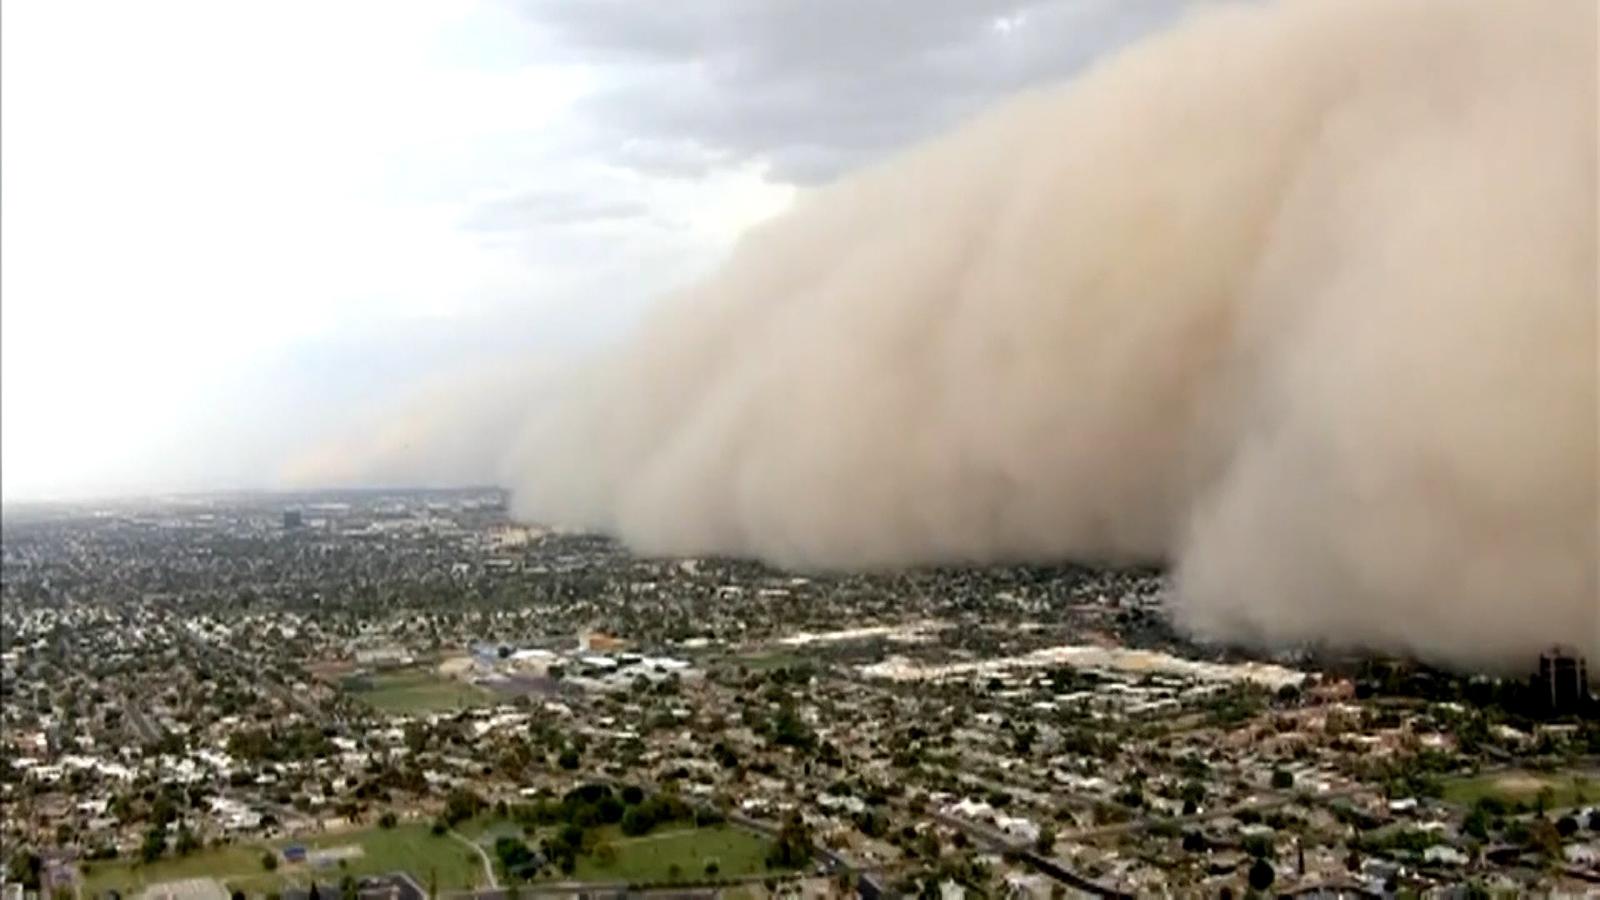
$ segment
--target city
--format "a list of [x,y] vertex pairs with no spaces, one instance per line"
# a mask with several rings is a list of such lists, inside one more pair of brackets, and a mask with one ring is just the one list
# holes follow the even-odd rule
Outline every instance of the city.
[[750,898],[771,896],[1388,895],[1450,889],[1474,893],[1600,890],[1600,727],[1581,660],[1554,654],[1522,681],[1453,676],[1408,663],[1302,650],[1269,657],[1189,643],[1164,622],[1161,572],[1033,566],[910,570],[882,575],[793,574],[742,560],[637,558],[609,539],[515,524],[498,490],[230,496],[8,511],[3,543],[3,741],[0,752],[6,897],[497,897],[638,892]]

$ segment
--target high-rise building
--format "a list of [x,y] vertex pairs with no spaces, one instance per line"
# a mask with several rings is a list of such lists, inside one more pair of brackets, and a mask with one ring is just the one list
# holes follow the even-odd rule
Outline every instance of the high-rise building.
[[295,509],[288,509],[283,511],[282,518],[284,529],[296,529],[302,527],[303,523],[303,515],[301,510]]
[[1533,686],[1539,702],[1551,714],[1560,715],[1583,712],[1588,702],[1588,684],[1585,658],[1560,647],[1555,647],[1540,656],[1538,673]]

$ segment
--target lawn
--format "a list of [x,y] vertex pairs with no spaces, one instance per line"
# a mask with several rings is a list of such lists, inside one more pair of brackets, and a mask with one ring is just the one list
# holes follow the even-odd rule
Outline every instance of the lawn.
[[1600,772],[1575,772],[1549,773],[1518,770],[1449,779],[1444,784],[1444,800],[1469,807],[1482,797],[1495,797],[1510,806],[1520,803],[1532,807],[1541,791],[1549,789],[1548,808],[1556,809],[1580,805],[1600,799]]
[[379,672],[347,679],[342,685],[346,691],[380,712],[393,713],[412,713],[448,710],[491,703],[493,698],[490,692],[476,686],[423,669],[409,669],[387,672]]
[[110,860],[85,863],[79,867],[84,879],[85,896],[116,890],[124,896],[130,896],[150,885],[173,880],[208,877],[224,877],[229,874],[261,871],[260,860],[265,848],[259,845],[237,844],[214,848],[207,848],[183,857],[167,857],[146,865],[132,860]]
[[[283,842],[301,844],[309,848],[328,848],[357,844],[363,848],[362,856],[347,860],[346,867],[323,870],[360,876],[399,870],[409,871],[424,888],[435,876],[440,889],[471,888],[483,881],[482,861],[471,849],[449,835],[434,835],[427,824],[407,824],[388,829],[377,828],[350,832],[321,834],[309,838]],[[294,876],[299,868],[301,877],[310,870],[302,866],[280,867],[278,873]]]
[[147,866],[126,861],[94,863],[85,876],[85,895],[115,890],[127,897],[152,884],[179,879],[209,877],[250,894],[262,894],[294,884],[306,884],[314,873],[322,881],[336,881],[347,874],[356,877],[399,870],[410,872],[425,888],[434,877],[440,890],[473,888],[483,882],[481,860],[468,848],[450,836],[434,836],[427,825],[417,824],[385,829],[371,829],[322,834],[273,843],[274,850],[291,843],[313,848],[328,848],[357,845],[362,853],[346,860],[344,866],[332,865],[316,869],[306,864],[281,863],[274,871],[267,872],[260,863],[266,848],[263,844],[239,844],[203,850],[182,858],[165,858]]
[[508,818],[491,815],[481,815],[457,824],[455,830],[465,837],[491,850],[496,839],[505,836],[524,839],[524,831],[521,825]]
[[623,837],[612,827],[601,829],[602,842],[611,852],[601,849],[578,858],[576,871],[569,877],[576,880],[644,882],[707,878],[706,865],[714,860],[719,866],[715,877],[733,877],[767,872],[765,861],[771,842],[766,837],[735,827],[720,825],[715,827],[660,830],[635,838]]

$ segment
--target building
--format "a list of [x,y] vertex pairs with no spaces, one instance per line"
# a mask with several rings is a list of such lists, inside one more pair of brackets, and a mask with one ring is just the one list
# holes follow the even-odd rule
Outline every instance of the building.
[[282,514],[282,520],[284,529],[288,530],[297,529],[303,526],[304,523],[302,510],[296,509],[285,509]]
[[1582,712],[1588,703],[1588,679],[1585,659],[1560,647],[1555,647],[1540,656],[1538,672],[1533,684],[1534,694],[1540,706],[1550,714],[1561,715]]

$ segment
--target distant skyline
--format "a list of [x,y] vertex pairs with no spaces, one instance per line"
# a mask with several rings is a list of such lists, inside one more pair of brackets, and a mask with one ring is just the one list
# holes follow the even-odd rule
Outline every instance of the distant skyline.
[[18,0],[4,5],[0,150],[0,412],[0,489],[6,501],[278,486],[284,461],[341,421],[391,403],[430,378],[499,360],[567,356],[619,332],[652,299],[710,269],[749,225],[781,211],[802,191],[940,130],[1025,86],[1064,79],[1110,49],[1173,20],[1183,0],[1040,0],[1036,2],[677,2],[291,2],[252,6],[181,1],[131,5]]

